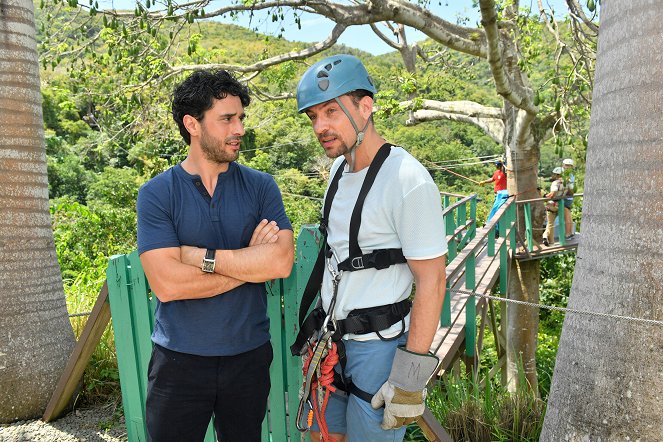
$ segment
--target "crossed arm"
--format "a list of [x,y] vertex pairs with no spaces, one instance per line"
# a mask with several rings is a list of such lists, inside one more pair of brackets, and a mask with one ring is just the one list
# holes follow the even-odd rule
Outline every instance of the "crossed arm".
[[409,334],[407,344],[407,350],[422,354],[428,353],[438,326],[446,288],[445,255],[436,258],[424,260],[408,260],[408,264],[413,274],[416,286],[414,300],[411,315]]
[[263,220],[256,227],[248,247],[236,250],[217,250],[216,255],[217,262],[214,274],[202,272],[201,265],[206,249],[187,246],[155,249],[143,253],[139,256],[152,290],[161,302],[177,300],[208,298],[231,290],[247,282],[264,282],[271,279],[286,277],[290,274],[294,257],[293,233],[289,230],[280,231],[276,223]]

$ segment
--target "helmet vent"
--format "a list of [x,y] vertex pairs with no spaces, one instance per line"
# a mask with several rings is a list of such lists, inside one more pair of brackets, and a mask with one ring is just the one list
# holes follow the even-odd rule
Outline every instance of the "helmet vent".
[[329,80],[325,79],[324,80],[320,80],[318,83],[319,88],[323,91],[325,91],[328,89],[330,82],[329,84]]
[[328,74],[327,73],[323,71],[319,71],[317,74],[317,78],[321,78],[326,77],[324,78],[328,77]]

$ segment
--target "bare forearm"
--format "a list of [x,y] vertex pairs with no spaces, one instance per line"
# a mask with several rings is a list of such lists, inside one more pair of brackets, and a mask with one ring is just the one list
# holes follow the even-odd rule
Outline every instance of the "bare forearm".
[[[273,279],[286,277],[290,275],[294,258],[293,232],[289,230],[284,230],[273,236],[274,240],[251,245],[245,248],[234,250],[215,250],[215,273],[248,282],[263,282]],[[186,246],[182,246],[182,262],[192,265],[201,264],[205,253],[205,249]]]
[[[262,244],[237,250],[217,250],[217,266],[215,271],[223,275],[252,282],[262,282],[277,278],[284,278],[290,274],[294,257],[294,248],[277,242],[272,244]],[[292,235],[289,240],[292,245]],[[285,233],[280,231],[279,235]]]
[[177,300],[209,298],[229,291],[244,284],[246,282],[222,275],[202,272],[200,267],[185,264],[181,262],[174,256],[161,256],[157,259],[150,255],[149,251],[141,256],[141,261],[151,289],[161,302],[167,302]]
[[428,353],[439,324],[440,314],[442,307],[445,294],[445,277],[444,262],[442,261],[439,268],[437,268],[433,275],[429,275],[421,278],[416,277],[416,290],[411,314],[409,334],[407,344],[408,350],[418,353]]

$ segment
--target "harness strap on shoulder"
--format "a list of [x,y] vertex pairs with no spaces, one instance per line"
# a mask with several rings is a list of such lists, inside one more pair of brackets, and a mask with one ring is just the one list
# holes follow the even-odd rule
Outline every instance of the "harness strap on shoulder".
[[320,228],[326,240],[329,217],[333,200],[336,193],[337,192],[340,179],[343,173],[344,168],[347,163],[344,159],[336,171],[333,178],[331,182],[324,201],[323,214],[322,219],[320,224]]
[[361,215],[363,210],[364,202],[371,188],[382,165],[390,154],[392,146],[390,143],[384,143],[381,147],[372,161],[363,182],[355,205],[351,216],[349,234],[349,256],[354,257],[361,256],[362,252],[358,243],[358,235],[361,222]]

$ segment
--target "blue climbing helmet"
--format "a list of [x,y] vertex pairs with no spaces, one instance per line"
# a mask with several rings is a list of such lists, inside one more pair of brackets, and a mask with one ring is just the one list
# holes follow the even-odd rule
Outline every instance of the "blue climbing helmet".
[[351,55],[340,54],[325,58],[312,65],[305,73],[299,81],[297,89],[297,106],[300,113],[313,106],[336,98],[353,91],[363,89],[373,94],[378,93],[365,67],[359,59]]

